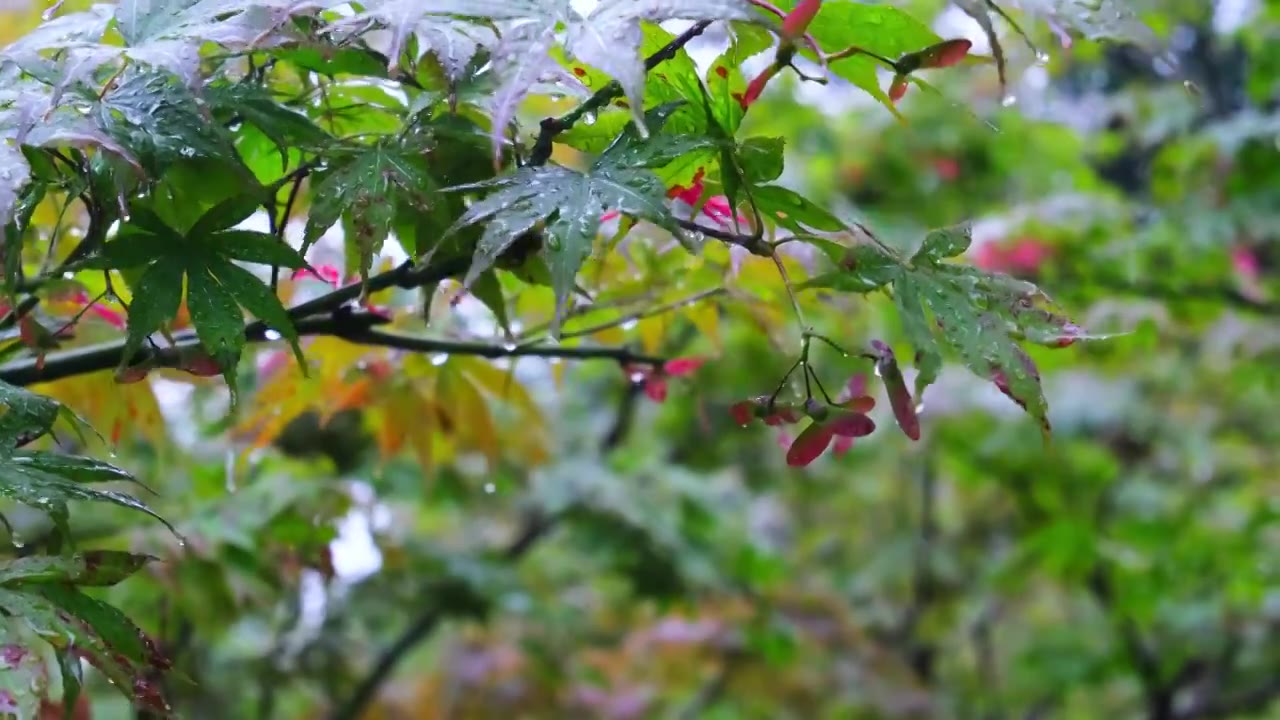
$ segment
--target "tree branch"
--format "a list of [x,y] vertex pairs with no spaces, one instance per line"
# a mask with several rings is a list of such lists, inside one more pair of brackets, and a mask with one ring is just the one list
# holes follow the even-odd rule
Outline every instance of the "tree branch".
[[[341,309],[330,314],[308,317],[294,322],[300,336],[333,336],[356,344],[385,347],[419,353],[439,353],[497,358],[508,357],[539,357],[583,360],[602,359],[620,363],[657,366],[666,361],[662,358],[636,353],[625,347],[578,347],[494,345],[485,343],[422,338],[373,330],[375,326],[388,322],[383,316]],[[68,350],[46,356],[43,368],[32,358],[0,366],[0,380],[18,386],[47,382],[118,367],[123,359],[124,346],[121,340]],[[147,363],[154,367],[178,367],[183,359],[183,352],[200,346],[194,332],[174,333],[175,346],[163,348],[142,348],[132,359],[135,364]],[[279,341],[278,337],[268,335],[267,328],[255,323],[246,328],[246,341],[252,343]]]
[[675,219],[677,223],[684,229],[714,238],[726,243],[739,246],[744,248],[754,255],[762,257],[773,257],[774,251],[770,244],[758,237],[711,227],[688,220]]
[[1118,610],[1111,578],[1100,564],[1088,577],[1088,587],[1097,602],[1109,616],[1123,644],[1125,652],[1141,684],[1146,701],[1149,720],[1171,720],[1173,716],[1173,694],[1161,677],[1159,659],[1142,638],[1138,628],[1132,619]]
[[[546,118],[541,122],[539,134],[531,151],[528,166],[543,166],[550,158],[554,141],[558,135],[570,129],[583,117],[589,113],[598,111],[623,94],[622,86],[615,81],[611,81],[576,108],[559,118]],[[700,21],[646,59],[645,64],[646,71],[650,71],[663,62],[674,57],[681,48],[700,35],[709,27],[712,21]]]

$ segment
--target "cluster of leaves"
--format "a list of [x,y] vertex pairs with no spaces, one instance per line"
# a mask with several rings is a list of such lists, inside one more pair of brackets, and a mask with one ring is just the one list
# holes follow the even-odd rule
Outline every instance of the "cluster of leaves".
[[[953,260],[970,248],[967,227],[930,230],[910,253],[892,248],[866,227],[796,191],[784,174],[789,136],[745,132],[778,77],[848,81],[892,110],[919,73],[973,61],[969,39],[943,39],[907,9],[843,0],[770,3],[751,0],[604,0],[586,13],[561,0],[368,0],[353,7],[335,0],[127,0],[51,18],[0,52],[0,219],[4,227],[5,328],[18,327],[0,376],[21,384],[50,381],[49,394],[92,404],[115,443],[143,414],[162,426],[149,380],[160,370],[207,390],[198,378],[221,375],[231,390],[233,436],[255,449],[278,443],[308,420],[321,429],[364,407],[381,460],[411,452],[421,473],[476,452],[491,470],[554,458],[541,410],[514,370],[491,361],[525,356],[611,359],[654,401],[666,399],[669,379],[692,377],[706,363],[734,366],[733,356],[670,358],[679,340],[664,316],[677,316],[712,342],[721,314],[800,337],[800,357],[770,395],[732,408],[739,423],[808,424],[788,446],[788,465],[807,466],[833,445],[840,454],[874,431],[874,400],[856,383],[840,401],[827,396],[809,352],[819,342],[874,366],[898,425],[913,442],[922,439],[919,405],[949,358],[998,388],[1049,432],[1048,408],[1038,369],[1023,343],[1063,347],[1087,336],[1034,283]],[[58,418],[76,419],[56,401],[3,385],[3,495],[48,512],[56,528],[42,555],[14,561],[0,606],[6,621],[33,630],[59,653],[67,693],[70,657],[83,657],[140,702],[163,711],[155,680],[165,665],[115,609],[67,587],[114,584],[142,565],[141,555],[75,554],[66,502],[85,499],[151,512],[131,496],[85,485],[131,478],[120,469],[76,456],[18,449],[50,433]],[[595,530],[626,520],[635,532],[619,532],[635,576],[672,563],[678,532],[627,516],[626,502],[586,507],[571,502],[551,513]],[[808,325],[803,312],[843,298],[871,302],[888,294],[900,332],[892,342]],[[467,295],[481,303],[501,343],[473,341],[476,331],[450,310]],[[702,72],[685,47],[714,24],[726,33],[720,55]],[[726,295],[741,284],[743,296],[703,313],[679,297]],[[296,365],[282,352],[248,363],[250,344],[288,341]],[[898,336],[914,360],[913,388],[897,361]],[[72,374],[112,370],[93,379],[105,389],[70,385]],[[307,552],[327,538],[289,526]],[[340,234],[341,272],[321,262]],[[796,59],[809,60],[823,75],[803,76]],[[693,23],[679,35],[662,27],[667,20]],[[408,257],[390,268],[382,263],[390,249]],[[81,348],[73,330],[104,345]],[[767,63],[749,82],[743,67]],[[250,409],[237,407],[247,384]],[[878,72],[893,71],[887,92]]]

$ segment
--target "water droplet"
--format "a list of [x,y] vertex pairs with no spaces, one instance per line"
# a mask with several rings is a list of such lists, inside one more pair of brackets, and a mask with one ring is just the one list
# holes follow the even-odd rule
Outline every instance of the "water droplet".
[[1051,58],[1047,52],[1043,51],[1037,51],[1035,57],[1036,63],[1039,65],[1047,65]]
[[1004,107],[1011,107],[1015,105],[1018,101],[1017,97],[1011,94],[1006,96],[1002,99],[1001,104]]
[[925,408],[923,401],[915,406],[915,411],[917,415],[922,414]]
[[486,494],[494,494],[496,491],[496,487],[494,483],[486,483],[483,489]]
[[443,365],[447,362],[449,358],[448,354],[440,353],[441,354],[436,354],[431,357],[430,361],[432,365],[438,367]]
[[597,117],[595,113],[591,112],[588,112],[582,116],[582,122],[586,125],[590,126],[595,124]]
[[875,376],[879,378],[882,377],[881,370],[879,363],[878,362],[874,368],[874,372]]
[[633,329],[638,325],[638,320],[632,319],[621,324],[620,328],[625,331],[629,331]]
[[279,341],[282,337],[281,333],[277,331],[272,329],[268,329],[264,334],[264,339],[268,341]]
[[65,279],[69,280],[74,278],[75,277],[75,273],[71,272],[64,272],[62,276],[64,280]]
[[630,374],[629,379],[634,383],[639,383],[645,380],[645,373],[636,371]]
[[510,342],[502,343],[502,347],[505,352],[510,352],[514,351],[518,347],[516,343]]

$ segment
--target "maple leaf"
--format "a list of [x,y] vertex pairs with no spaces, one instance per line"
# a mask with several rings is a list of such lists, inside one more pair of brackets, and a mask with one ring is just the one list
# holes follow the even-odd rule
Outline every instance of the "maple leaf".
[[646,170],[613,165],[604,156],[585,173],[558,166],[522,168],[513,174],[483,182],[449,188],[454,191],[496,189],[493,193],[472,205],[450,230],[450,234],[470,225],[486,223],[464,283],[467,287],[496,263],[499,256],[527,232],[544,223],[546,238],[541,251],[546,259],[556,297],[556,315],[551,332],[558,332],[562,312],[572,291],[576,273],[589,255],[605,210],[615,209],[678,232],[678,227],[665,206],[666,189],[655,175]]
[[646,79],[645,61],[641,53],[643,37],[641,22],[657,23],[668,20],[711,21],[725,20],[762,21],[763,17],[749,0],[602,0],[584,19],[570,27],[566,44],[571,54],[578,59],[601,70],[613,78],[622,89],[632,113],[633,120],[643,136],[648,136],[643,113]]
[[148,337],[176,317],[186,278],[186,303],[200,342],[221,367],[229,383],[234,381],[234,370],[245,342],[242,306],[284,336],[292,345],[300,366],[304,362],[298,336],[283,305],[269,286],[233,261],[267,264],[296,269],[306,265],[299,253],[268,233],[230,229],[257,209],[261,199],[253,192],[226,200],[208,211],[183,233],[171,227],[144,207],[133,210],[131,222],[91,261],[93,266],[112,269],[141,268],[128,318],[128,331],[121,367],[127,364]]
[[396,219],[398,210],[420,211],[431,205],[430,193],[437,185],[428,172],[422,148],[387,141],[350,153],[334,161],[326,171],[318,176],[312,192],[309,215],[304,233],[303,252],[327,230],[344,216],[350,219],[355,234],[348,239],[358,251],[360,277],[367,278],[373,256],[379,252]]

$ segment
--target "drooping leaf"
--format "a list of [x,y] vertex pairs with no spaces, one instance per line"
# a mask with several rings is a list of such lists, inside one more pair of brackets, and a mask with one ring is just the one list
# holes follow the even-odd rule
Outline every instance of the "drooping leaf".
[[931,265],[905,269],[894,283],[895,303],[908,335],[917,352],[923,378],[917,382],[917,394],[935,378],[941,355],[937,348],[944,347],[958,355],[971,372],[984,379],[996,382],[1048,431],[1047,406],[1037,372],[1014,336],[1024,336],[1025,315],[1021,311],[1028,299],[1040,293],[1034,285],[965,266],[950,264]]
[[0,381],[0,445],[0,453],[9,454],[18,441],[26,441],[47,433],[58,419],[60,411],[60,405],[50,398],[30,392]]
[[182,300],[184,265],[180,258],[170,255],[163,255],[155,259],[146,269],[134,288],[135,301],[130,307],[127,329],[128,333],[123,357],[129,360],[151,334],[159,330],[176,315]]
[[487,223],[463,284],[469,286],[521,237],[541,222],[548,221],[541,251],[551,269],[559,309],[573,290],[573,278],[588,255],[605,209],[612,209],[676,230],[665,204],[665,189],[656,176],[644,170],[620,168],[606,164],[604,157],[591,171],[582,173],[557,166],[521,169],[514,174],[477,185],[457,187],[454,191],[496,188],[495,192],[474,203],[455,224],[450,233],[473,224]]
[[158,653],[149,639],[119,611],[68,586],[53,584],[36,586],[31,592],[0,588],[0,609],[11,615],[21,617],[33,631],[57,650],[73,652],[87,660],[116,685],[119,690],[142,707],[165,714],[169,709],[162,696],[152,690],[150,676],[157,671],[162,672],[168,668],[169,662]]
[[[300,365],[305,363],[297,332],[291,319],[276,293],[263,281],[243,268],[220,258],[215,258],[208,262],[208,269],[213,278],[225,288],[236,303],[281,335],[289,342]],[[243,319],[237,310],[236,318],[238,335],[243,338]],[[195,322],[195,312],[189,296],[188,306],[192,311]],[[198,287],[193,283],[192,290]]]
[[236,295],[218,278],[213,275],[212,268],[201,265],[188,269],[187,307],[201,345],[213,356],[229,376],[238,362],[245,343],[243,314],[240,309]]
[[0,585],[18,585],[36,583],[67,583],[85,586],[111,586],[129,577],[155,558],[150,556],[111,550],[93,550],[66,556],[31,556],[14,559],[0,565]]
[[387,142],[363,149],[335,162],[331,168],[316,179],[310,203],[310,212],[304,234],[304,249],[320,238],[322,234],[342,218],[350,220],[355,233],[345,239],[360,260],[359,273],[366,278],[373,258],[391,231],[398,211],[422,213],[432,205],[432,194],[437,187],[422,159],[426,148]]
[[102,502],[140,511],[157,519],[173,532],[173,527],[141,501],[119,492],[88,488],[79,482],[30,465],[9,459],[0,462],[0,495],[43,511],[56,517],[61,516],[65,518],[67,502],[74,501]]

